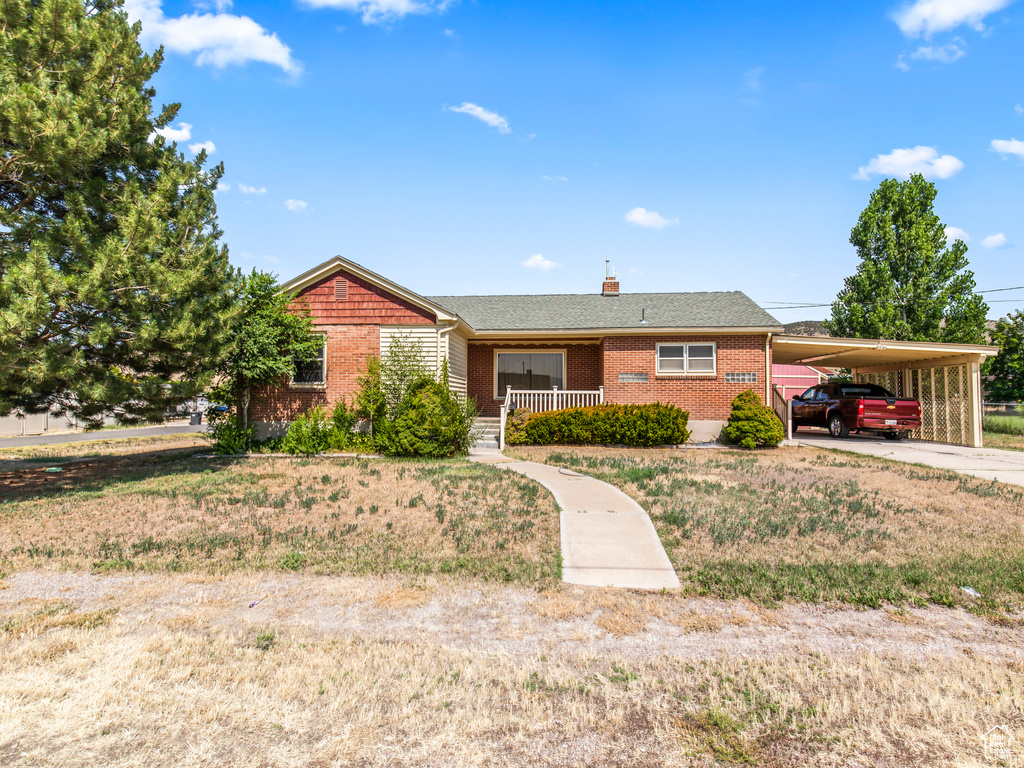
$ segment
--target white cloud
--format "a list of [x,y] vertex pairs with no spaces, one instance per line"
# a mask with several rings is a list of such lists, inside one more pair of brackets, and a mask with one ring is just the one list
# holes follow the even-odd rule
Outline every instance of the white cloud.
[[239,183],[238,186],[239,191],[245,194],[257,195],[262,195],[266,193],[266,188],[262,187],[258,188]]
[[457,107],[446,107],[447,111],[466,114],[480,120],[490,126],[498,129],[499,133],[508,135],[511,131],[507,119],[490,110],[468,102],[464,102],[463,104]]
[[669,225],[676,225],[680,222],[675,218],[669,219],[662,216],[658,213],[654,211],[649,211],[641,207],[636,207],[625,214],[625,221],[642,227],[660,229]]
[[216,152],[216,147],[213,141],[209,141],[188,144],[188,146],[191,152],[197,154],[201,151],[205,150],[208,156]]
[[935,33],[949,30],[965,24],[979,31],[984,30],[983,20],[986,16],[1011,4],[1015,0],[918,0],[896,13],[893,18],[903,33],[908,37],[929,36]]
[[285,201],[285,205],[291,212],[301,212],[307,209],[308,203],[304,201],[292,199],[288,199]]
[[905,55],[902,54],[898,56],[896,64],[897,68],[904,72],[910,71],[911,69],[910,65],[905,61]]
[[219,193],[223,193],[229,191],[231,187],[231,185],[227,183],[219,182],[214,190],[215,194]]
[[951,243],[957,240],[959,240],[965,243],[969,242],[971,238],[965,231],[957,227],[947,226],[945,229],[945,234],[947,243]]
[[164,16],[161,0],[126,0],[124,8],[132,22],[142,21],[140,41],[146,48],[162,45],[168,50],[185,55],[196,55],[195,63],[200,66],[208,64],[219,68],[254,61],[265,62],[279,67],[288,74],[297,75],[302,71],[301,64],[292,57],[290,48],[277,37],[249,17],[220,12],[226,5],[217,2],[218,13],[194,13],[172,18]]
[[879,155],[871,160],[866,166],[861,166],[852,178],[866,181],[873,175],[895,176],[908,179],[911,174],[920,174],[927,178],[947,179],[953,176],[964,167],[963,161],[951,155],[939,156],[936,147],[918,146],[913,148],[897,149],[888,154]]
[[314,8],[332,8],[361,14],[363,24],[386,23],[410,14],[425,14],[433,12],[443,13],[452,4],[452,0],[302,0],[307,5]]
[[996,249],[1005,247],[1010,243],[1003,233],[999,233],[984,238],[981,242],[983,247]]
[[931,61],[947,64],[955,62],[964,56],[966,52],[963,47],[963,41],[958,38],[953,42],[940,46],[923,46],[919,48],[911,54],[911,58],[916,60]]
[[445,28],[447,29],[444,30],[444,35],[448,37],[455,37],[455,33],[454,30]]
[[161,136],[171,142],[179,142],[188,141],[191,137],[192,124],[179,121],[177,129],[169,126],[162,128],[155,129],[148,139],[151,141],[157,136]]
[[550,181],[554,181],[567,182],[568,178],[564,176],[554,176],[542,175],[542,179]]
[[537,253],[521,263],[525,268],[536,269],[542,271],[549,271],[553,269],[558,268],[561,264],[545,258],[541,253]]
[[1021,104],[1017,104],[1014,108],[1015,114],[1019,117],[1024,115],[1024,108]]
[[744,72],[744,82],[746,90],[753,91],[759,91],[762,84],[761,79],[764,72],[764,67],[756,67]]
[[1024,141],[1017,140],[1012,138],[1008,140],[992,140],[991,145],[991,150],[999,153],[1003,156],[1010,155],[1015,155],[1024,158]]

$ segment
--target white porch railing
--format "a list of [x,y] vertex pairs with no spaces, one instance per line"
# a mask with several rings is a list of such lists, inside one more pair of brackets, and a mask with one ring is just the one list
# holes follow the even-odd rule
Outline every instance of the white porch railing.
[[505,427],[510,405],[520,408],[527,408],[534,412],[542,412],[604,404],[604,391],[603,386],[594,391],[578,390],[560,390],[556,387],[551,390],[514,390],[509,386],[500,410],[500,421],[498,443],[501,450],[505,448]]

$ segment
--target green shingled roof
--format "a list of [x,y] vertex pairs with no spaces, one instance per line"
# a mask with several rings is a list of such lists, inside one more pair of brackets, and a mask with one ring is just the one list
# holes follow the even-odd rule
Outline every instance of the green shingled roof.
[[[677,293],[624,293],[614,297],[597,294],[463,296],[433,296],[426,299],[457,314],[477,331],[540,331],[547,330],[697,328],[755,328],[782,331],[781,324],[740,291],[727,292]],[[647,323],[641,323],[642,312]]]

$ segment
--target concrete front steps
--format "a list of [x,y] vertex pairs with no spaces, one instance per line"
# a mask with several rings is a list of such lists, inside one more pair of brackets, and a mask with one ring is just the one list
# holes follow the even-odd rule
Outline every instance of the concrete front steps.
[[500,429],[500,417],[478,417],[474,425],[476,430],[480,431],[480,435],[474,444],[474,447],[483,448],[498,448],[498,440]]

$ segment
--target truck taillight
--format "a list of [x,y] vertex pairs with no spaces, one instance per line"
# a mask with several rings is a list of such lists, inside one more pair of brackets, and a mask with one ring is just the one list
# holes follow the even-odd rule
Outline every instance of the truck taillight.
[[917,417],[920,419],[922,415],[922,410],[920,404],[918,404],[917,409]]
[[858,416],[863,416],[864,412],[864,406],[863,401],[858,401]]

